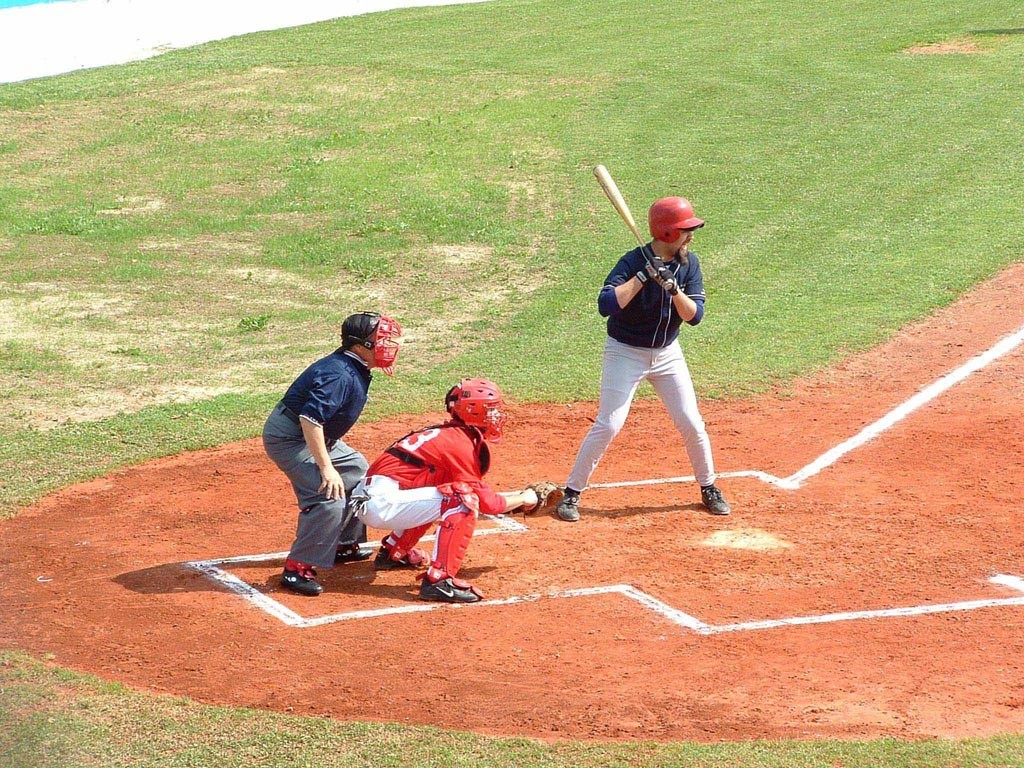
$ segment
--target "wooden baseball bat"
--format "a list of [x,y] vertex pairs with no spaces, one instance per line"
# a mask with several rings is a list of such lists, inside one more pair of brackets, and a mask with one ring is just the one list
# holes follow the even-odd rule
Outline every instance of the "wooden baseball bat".
[[615,209],[633,233],[642,248],[646,243],[641,236],[630,210],[618,189],[616,184],[605,167],[599,164],[594,169],[594,174],[603,190]]

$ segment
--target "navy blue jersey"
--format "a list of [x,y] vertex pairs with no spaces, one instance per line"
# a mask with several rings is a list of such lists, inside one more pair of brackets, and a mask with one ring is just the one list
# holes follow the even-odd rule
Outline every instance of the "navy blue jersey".
[[[646,348],[660,348],[668,346],[676,340],[682,319],[675,310],[670,296],[655,280],[648,280],[637,295],[623,308],[619,306],[613,288],[628,282],[647,264],[639,247],[623,255],[608,275],[598,297],[599,314],[608,318],[607,329],[609,336],[627,345]],[[705,294],[699,260],[695,253],[690,252],[687,262],[684,266],[678,259],[665,263],[674,275],[680,290],[697,304],[697,313],[688,323],[695,326],[701,321],[704,312]],[[648,245],[646,251],[652,253]]]
[[282,399],[283,404],[301,418],[305,418],[323,427],[326,441],[330,443],[339,439],[355,424],[365,405],[372,375],[364,362],[351,352],[345,352],[340,348],[309,366],[291,385]]

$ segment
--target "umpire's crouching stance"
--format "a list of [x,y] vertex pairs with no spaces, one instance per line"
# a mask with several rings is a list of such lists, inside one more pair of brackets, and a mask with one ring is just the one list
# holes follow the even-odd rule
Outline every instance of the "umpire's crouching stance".
[[356,517],[346,514],[346,500],[351,489],[364,477],[368,464],[363,455],[340,440],[358,420],[366,402],[373,366],[392,376],[401,329],[396,321],[375,313],[360,313],[349,316],[342,325],[343,346],[311,365],[294,381],[266,421],[262,435],[266,453],[291,481],[300,509],[296,537],[285,563],[281,583],[287,590],[314,597],[324,590],[316,579],[316,567],[329,568],[337,563],[366,559],[372,554],[358,545],[366,540],[366,528]]

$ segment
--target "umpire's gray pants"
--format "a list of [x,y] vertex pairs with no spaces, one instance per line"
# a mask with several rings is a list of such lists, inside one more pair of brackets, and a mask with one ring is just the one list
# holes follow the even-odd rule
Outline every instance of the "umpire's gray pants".
[[266,454],[288,477],[293,487],[300,511],[295,540],[290,549],[289,558],[321,568],[332,568],[337,546],[365,541],[365,526],[356,516],[346,517],[346,501],[351,491],[365,475],[368,465],[363,455],[340,440],[329,446],[329,455],[343,482],[346,498],[331,501],[319,490],[322,480],[320,471],[306,443],[300,426],[287,416],[279,405],[272,411],[264,426],[263,441]]

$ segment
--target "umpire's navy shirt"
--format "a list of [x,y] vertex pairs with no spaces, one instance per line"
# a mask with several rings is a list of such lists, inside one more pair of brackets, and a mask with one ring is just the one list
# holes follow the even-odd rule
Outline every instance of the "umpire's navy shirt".
[[[676,340],[682,319],[675,310],[671,297],[654,279],[647,279],[640,292],[623,308],[619,306],[613,288],[627,282],[645,268],[646,260],[639,247],[623,255],[608,275],[598,297],[598,311],[603,316],[608,317],[607,328],[609,336],[627,345],[646,348],[660,348],[668,346]],[[665,264],[673,273],[680,290],[697,304],[697,312],[688,324],[696,326],[703,317],[705,298],[703,279],[698,257],[690,251],[686,265],[682,265],[678,258]]]
[[354,354],[340,348],[309,366],[289,387],[281,402],[295,414],[323,427],[326,442],[331,443],[341,438],[357,421],[367,401],[368,389],[372,376],[366,364]]

